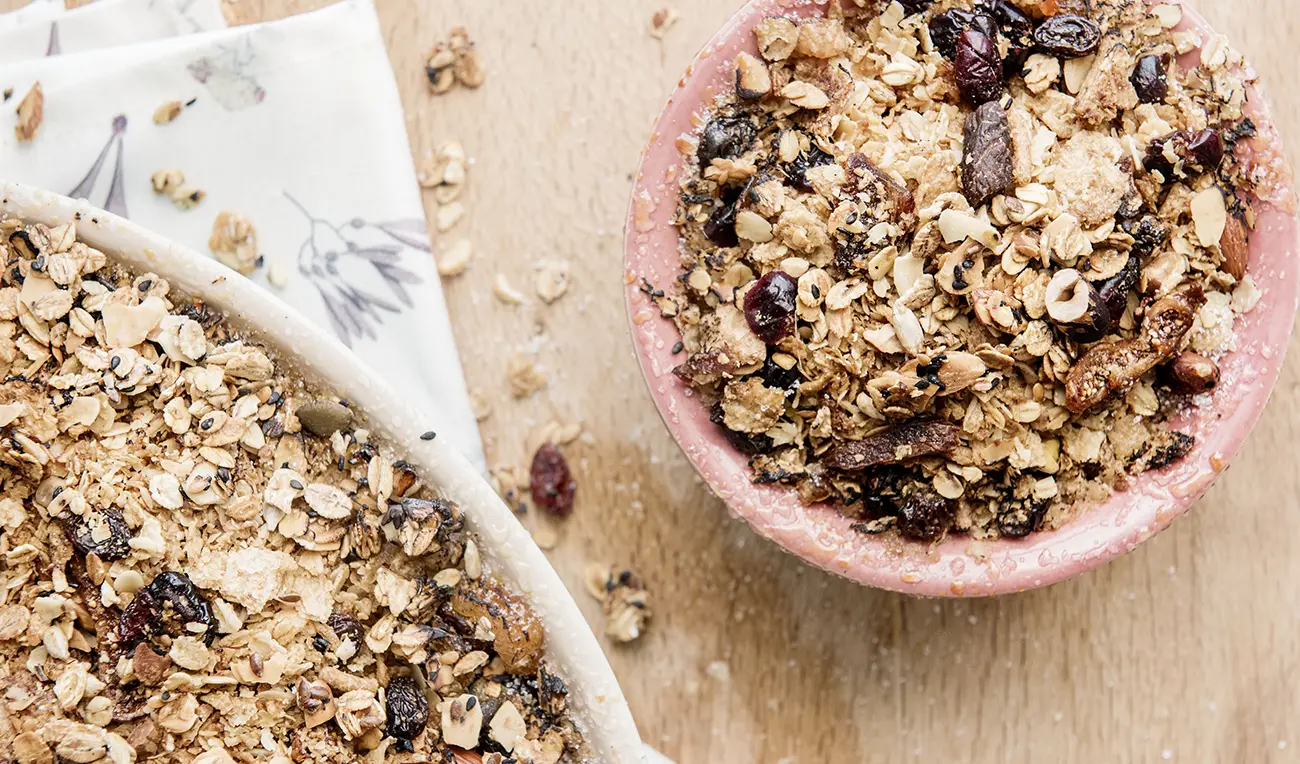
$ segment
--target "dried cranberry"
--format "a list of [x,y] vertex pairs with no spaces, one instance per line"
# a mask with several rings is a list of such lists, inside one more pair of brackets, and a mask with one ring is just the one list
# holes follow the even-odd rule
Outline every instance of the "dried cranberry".
[[813,188],[806,179],[806,174],[809,169],[834,163],[834,158],[813,144],[808,151],[800,154],[789,166],[786,171],[787,180],[791,186],[806,192],[813,192]]
[[429,714],[429,705],[427,697],[414,680],[409,677],[396,677],[391,679],[386,689],[387,734],[395,739],[409,741],[421,734],[427,725]]
[[703,226],[703,232],[710,241],[720,247],[734,247],[738,245],[739,241],[735,228],[737,208],[742,192],[739,188],[730,188],[725,190],[719,206],[714,209],[709,219]]
[[102,561],[110,562],[122,559],[130,554],[129,540],[135,535],[127,524],[121,511],[114,508],[98,511],[96,515],[106,528],[109,534],[107,538],[100,540],[94,538],[94,529],[99,523],[91,523],[92,518],[68,516],[64,519],[64,527],[74,548],[84,557],[94,552]]
[[899,506],[898,517],[898,527],[905,538],[918,541],[933,541],[939,539],[951,526],[955,513],[953,502],[942,497],[927,486],[917,483],[910,487]]
[[[138,591],[119,617],[118,636],[124,646],[130,647],[151,636],[157,636],[167,631],[175,636],[187,633],[186,625],[199,622],[207,627],[204,633],[206,643],[211,645],[216,636],[217,623],[207,600],[189,578],[181,573],[168,571],[158,575],[149,585]],[[169,614],[167,605],[171,605]]]
[[1116,326],[1126,311],[1128,297],[1139,281],[1141,269],[1141,258],[1136,254],[1131,254],[1122,270],[1114,276],[1102,282],[1098,289],[1099,296],[1108,313],[1109,321],[1102,334],[1103,336]]
[[930,20],[929,27],[931,38],[937,50],[946,58],[951,59],[955,57],[959,36],[967,30],[973,28],[995,40],[997,33],[997,26],[993,18],[983,12],[974,12],[961,9],[952,9],[937,15]]
[[[1224,141],[1212,127],[1196,132],[1181,130],[1155,140],[1149,145],[1144,160],[1144,168],[1151,172],[1160,172],[1166,182],[1174,181],[1176,175],[1191,177],[1216,171],[1222,163],[1225,153]],[[1173,154],[1182,162],[1177,167],[1170,160],[1166,150],[1167,146],[1172,147]]]
[[744,300],[744,314],[752,331],[768,344],[773,344],[789,334],[793,328],[797,293],[797,282],[788,274],[779,269],[762,277],[746,294]]
[[1138,60],[1130,79],[1141,103],[1154,104],[1163,103],[1168,94],[1168,85],[1166,69],[1167,64],[1160,56],[1152,55],[1147,55]]
[[963,194],[972,206],[978,207],[997,194],[1005,192],[1013,183],[1010,128],[1006,113],[996,101],[990,101],[968,115],[964,127],[964,141],[961,178]]
[[747,152],[757,138],[757,129],[752,121],[744,117],[715,117],[706,124],[699,140],[697,155],[701,171],[709,167],[715,158],[734,159]]
[[1080,58],[1096,52],[1101,38],[1101,30],[1095,22],[1076,14],[1060,14],[1045,20],[1034,32],[1034,41],[1038,48],[1048,53],[1065,58]]
[[329,617],[327,622],[340,641],[348,639],[352,640],[354,646],[360,647],[364,634],[364,629],[353,615],[339,611],[333,611]]
[[563,517],[572,513],[576,486],[565,457],[555,444],[548,441],[539,448],[532,461],[530,472],[530,489],[533,500],[536,505],[552,514]]
[[959,37],[954,62],[955,81],[964,99],[975,106],[998,99],[1003,92],[1004,78],[1002,62],[998,51],[996,38],[973,29],[965,32]]
[[736,431],[727,427],[725,423],[725,413],[720,400],[710,408],[710,421],[721,429],[732,447],[743,454],[752,456],[765,453],[771,450],[773,446],[771,439],[765,434],[752,434]]

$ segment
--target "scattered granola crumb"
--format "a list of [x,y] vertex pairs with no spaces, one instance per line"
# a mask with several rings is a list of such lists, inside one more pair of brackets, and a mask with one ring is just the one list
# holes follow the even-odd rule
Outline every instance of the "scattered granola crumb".
[[288,285],[289,277],[287,269],[277,263],[272,263],[267,269],[266,275],[269,284],[277,289],[283,289]]
[[256,229],[248,219],[237,213],[223,210],[215,218],[208,243],[209,248],[223,264],[246,276],[251,274],[263,261],[257,250]]
[[12,97],[14,91],[12,87],[8,87],[3,90],[2,96],[3,102],[9,101]]
[[447,232],[458,224],[464,216],[465,212],[465,207],[461,202],[457,201],[444,205],[440,206],[435,215],[435,225],[438,232]]
[[538,364],[534,355],[527,353],[520,352],[511,357],[508,363],[507,375],[512,395],[516,398],[525,398],[543,389],[547,383],[547,377]]
[[566,260],[541,260],[536,265],[536,273],[535,290],[539,297],[547,304],[554,303],[568,291],[569,283],[570,263]]
[[16,111],[18,119],[15,129],[15,133],[19,141],[29,141],[33,139],[43,120],[43,110],[44,98],[41,84],[37,80],[18,105]]
[[155,124],[160,125],[168,124],[178,118],[184,109],[185,104],[178,100],[173,100],[159,106],[155,111],[153,115],[153,120]]
[[468,239],[459,239],[443,250],[437,258],[437,268],[440,275],[447,278],[459,276],[467,270],[473,254],[473,245]]
[[171,194],[171,199],[178,209],[185,211],[191,210],[199,205],[206,196],[206,192],[193,186],[183,185],[173,190]]
[[484,421],[491,416],[492,408],[489,398],[483,391],[476,389],[470,389],[469,394],[471,408],[474,413],[476,420],[480,422]]
[[474,43],[464,27],[455,27],[451,32],[448,41],[435,43],[426,60],[426,73],[432,92],[438,96],[449,91],[457,84],[473,89],[480,87],[486,79],[486,73]]
[[680,20],[680,16],[676,9],[672,7],[664,7],[655,11],[651,18],[650,35],[656,39],[663,40],[672,27]]
[[206,197],[206,192],[187,184],[181,171],[173,169],[156,171],[151,177],[151,184],[155,193],[168,195],[174,204],[181,210],[190,210],[197,206]]
[[459,142],[449,141],[440,144],[436,150],[422,161],[417,173],[417,179],[422,187],[433,189],[436,201],[441,205],[451,204],[460,196],[468,177],[469,162],[464,148]]
[[509,305],[519,305],[525,303],[525,295],[510,284],[507,277],[504,273],[498,272],[494,280],[493,289],[494,295],[503,303]]
[[638,639],[642,634],[651,615],[648,594],[640,578],[630,570],[593,563],[587,566],[584,576],[584,583],[589,594],[601,602],[605,620],[605,634],[620,643],[629,643]]

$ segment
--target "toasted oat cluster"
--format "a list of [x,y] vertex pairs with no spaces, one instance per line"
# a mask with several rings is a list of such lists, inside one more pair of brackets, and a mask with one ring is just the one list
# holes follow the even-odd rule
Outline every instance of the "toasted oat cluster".
[[675,373],[711,401],[713,419],[750,458],[755,481],[794,484],[805,502],[837,502],[865,533],[899,532],[908,539],[935,540],[951,533],[1015,537],[1060,525],[1146,470],[1162,468],[1186,455],[1194,441],[1166,425],[1171,412],[1213,389],[1220,377],[1216,359],[1234,348],[1234,321],[1260,299],[1246,267],[1258,168],[1244,149],[1258,128],[1243,114],[1247,93],[1240,57],[1220,38],[1179,30],[1181,8],[1132,0],[835,0],[826,18],[765,18],[755,29],[758,53],[736,59],[735,85],[679,144],[687,163],[676,221],[683,235],[682,275],[671,290],[644,286],[681,330],[683,361]]
[[75,224],[53,228],[0,221],[0,366],[0,678],[0,760],[23,762],[358,762],[509,762],[553,764],[583,757],[582,740],[566,713],[566,686],[543,662],[544,630],[527,603],[492,578],[460,511],[369,435],[347,403],[321,397],[202,303],[179,296],[157,275],[128,273],[76,238]]

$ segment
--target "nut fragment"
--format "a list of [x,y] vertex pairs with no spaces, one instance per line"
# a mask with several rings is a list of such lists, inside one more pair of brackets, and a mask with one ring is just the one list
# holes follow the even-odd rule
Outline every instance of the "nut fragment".
[[1224,230],[1219,242],[1223,258],[1223,271],[1240,280],[1245,276],[1249,259],[1249,232],[1245,222],[1235,214],[1229,213],[1226,218]]
[[1174,392],[1187,395],[1197,395],[1214,389],[1220,381],[1220,369],[1214,361],[1200,354],[1188,351],[1181,354],[1167,367],[1166,382]]
[[978,207],[995,195],[1005,192],[1014,184],[1010,128],[1006,113],[997,101],[988,101],[966,117],[964,132],[964,147],[961,170],[962,192],[972,206]]
[[31,141],[42,123],[44,98],[42,89],[39,81],[36,81],[17,106],[16,110],[18,118],[15,128],[16,137],[20,141]]
[[1081,342],[1094,342],[1104,336],[1111,326],[1111,314],[1097,289],[1075,269],[1062,269],[1054,275],[1048,285],[1046,293],[1046,309],[1052,320],[1068,334]]
[[738,97],[747,101],[757,101],[770,94],[773,85],[770,73],[766,65],[759,59],[747,53],[742,52],[736,59],[736,89]]
[[164,125],[170,123],[180,116],[185,106],[184,103],[178,100],[173,100],[160,105],[155,111],[152,118],[155,124],[160,125]]
[[237,213],[229,211],[222,211],[215,217],[208,242],[208,246],[221,263],[246,276],[251,274],[261,262],[257,249],[256,229],[248,219]]

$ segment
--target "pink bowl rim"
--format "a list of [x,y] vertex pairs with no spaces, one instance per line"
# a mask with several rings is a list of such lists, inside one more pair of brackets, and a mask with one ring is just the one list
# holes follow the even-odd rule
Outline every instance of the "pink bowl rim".
[[[1238,348],[1222,359],[1223,381],[1209,403],[1184,411],[1173,424],[1197,437],[1196,447],[1184,460],[1166,470],[1136,477],[1129,489],[1088,510],[1059,530],[1042,532],[1020,540],[977,541],[961,535],[932,546],[870,536],[850,530],[851,521],[832,507],[801,505],[793,488],[750,483],[747,460],[732,450],[691,391],[670,374],[676,362],[670,348],[680,337],[671,320],[662,318],[640,285],[666,285],[676,276],[679,240],[671,221],[677,198],[676,171],[681,162],[674,141],[692,130],[691,115],[700,113],[730,78],[730,63],[741,49],[755,52],[749,30],[762,16],[818,14],[828,0],[750,0],[697,55],[669,99],[642,154],[624,229],[626,305],[637,358],[657,409],[676,442],[711,489],[759,534],[810,564],[863,585],[914,595],[946,597],[988,596],[1024,591],[1063,581],[1119,557],[1168,527],[1203,495],[1235,455],[1258,420],[1280,374],[1300,298],[1298,232],[1289,170],[1265,96],[1257,85],[1250,90],[1250,114],[1260,129],[1252,155],[1266,157],[1280,174],[1271,203],[1258,203],[1258,225],[1251,241],[1250,274],[1263,294],[1254,311],[1237,319]],[[1186,5],[1183,26],[1210,33],[1207,22]]]

